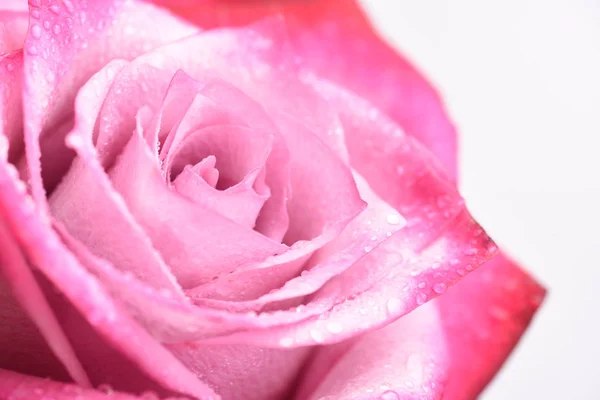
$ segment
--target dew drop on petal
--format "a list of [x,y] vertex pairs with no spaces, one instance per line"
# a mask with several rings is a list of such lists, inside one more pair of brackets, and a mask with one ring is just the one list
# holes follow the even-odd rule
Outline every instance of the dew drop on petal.
[[371,246],[365,246],[364,249],[365,252],[368,253],[373,249]]
[[424,304],[427,300],[427,295],[424,293],[419,293],[416,298],[416,301],[418,305],[420,305]]
[[49,7],[50,11],[54,13],[55,14],[59,14],[60,12],[60,8],[57,4],[53,5]]
[[400,398],[396,392],[392,391],[387,391],[383,393],[380,398],[382,400],[400,400]]
[[31,34],[34,38],[38,39],[41,37],[42,33],[42,31],[39,25],[35,24],[33,25],[32,25],[30,30]]
[[389,314],[394,315],[398,314],[402,309],[403,304],[401,300],[397,298],[390,298],[387,303],[386,306]]
[[402,222],[402,218],[399,214],[395,213],[391,213],[393,214],[388,214],[386,218],[387,222],[392,225],[397,225],[401,223]]
[[343,327],[340,323],[336,322],[329,322],[327,325],[327,330],[332,333],[335,334],[341,333],[343,331]]
[[441,294],[445,292],[447,288],[446,284],[442,283],[437,283],[433,285],[433,291],[439,294]]
[[58,34],[61,32],[61,28],[60,25],[56,24],[56,26],[55,24],[53,28],[53,32],[54,34]]
[[316,329],[312,329],[310,332],[310,335],[313,340],[317,343],[323,343],[324,339],[322,332]]
[[43,26],[45,29],[49,29],[51,25],[49,21],[45,21],[43,22]]

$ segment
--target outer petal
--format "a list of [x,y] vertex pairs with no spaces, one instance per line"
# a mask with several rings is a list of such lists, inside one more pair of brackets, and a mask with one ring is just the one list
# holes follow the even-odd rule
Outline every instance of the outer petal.
[[257,1],[231,1],[207,0],[202,2],[181,0],[177,1],[155,0],[155,2],[171,9],[183,17],[205,28],[220,26],[244,25],[270,15],[283,14],[288,19],[289,35],[300,55],[310,68],[321,75],[354,91],[388,114],[404,129],[431,150],[454,178],[456,174],[456,132],[444,111],[441,100],[431,85],[403,58],[376,35],[358,4],[357,0]]
[[[79,263],[75,257],[67,250],[47,224],[33,210],[32,206],[25,206],[32,201],[15,178],[16,172],[12,166],[2,161],[0,165],[0,212],[6,224],[27,257],[54,286],[44,293],[54,299],[49,300],[57,306],[54,310],[62,315],[61,324],[70,335],[70,341],[78,343],[82,347],[74,346],[79,355],[87,357],[87,361],[114,363],[113,368],[122,373],[114,378],[129,389],[154,382],[170,391],[208,399],[219,398],[194,375],[177,361],[173,356],[115,304],[102,287]],[[87,371],[96,374],[95,384],[99,383],[106,379],[106,365],[100,364],[94,369],[93,364],[87,364]],[[102,338],[108,345],[100,347],[89,338]],[[89,325],[80,324],[77,319],[82,315]],[[79,312],[71,312],[71,304]],[[119,359],[119,355],[127,355],[125,359]],[[107,355],[112,358],[106,360]]]
[[[401,319],[379,330],[371,332],[353,340],[344,354],[331,368],[315,391],[308,397],[304,396],[301,388],[297,399],[326,400],[430,400],[442,398],[444,384],[447,378],[448,355],[443,345],[444,334],[436,308],[429,306],[424,306]],[[310,380],[303,383],[310,388]],[[448,399],[455,399],[449,395]]]
[[105,392],[89,389],[84,389],[78,386],[20,374],[13,371],[0,369],[0,398],[14,400],[44,400],[48,399],[57,400],[77,400],[81,399],[98,400],[138,400],[155,397],[150,393],[141,397],[115,392],[109,389]]
[[513,262],[501,254],[469,276],[434,302],[440,313],[450,359],[449,380],[443,393],[448,399],[465,400],[476,398],[494,376],[523,334],[544,297],[546,291],[535,280],[524,272]]
[[[70,376],[61,363],[55,356],[42,335],[13,295],[10,287],[4,277],[0,277],[0,319],[2,323],[0,327],[0,368],[7,369],[23,373],[65,381],[70,381]],[[3,246],[2,252],[6,251]]]
[[[29,3],[32,22],[25,45],[24,68],[24,89],[23,100],[25,119],[25,139],[27,151],[27,163],[33,197],[37,204],[46,212],[44,187],[41,178],[41,164],[40,157],[44,155],[44,148],[53,149],[50,161],[71,159],[73,154],[60,145],[63,138],[56,134],[57,128],[69,114],[71,105],[79,87],[93,74],[110,60],[116,58],[132,58],[160,44],[191,34],[195,29],[155,7],[132,0],[110,0],[74,1],[40,0]],[[64,165],[60,164],[57,169],[43,172],[54,183],[58,181]],[[50,135],[46,139],[40,147],[39,137]],[[45,30],[43,24],[50,24],[51,29]],[[69,130],[64,128],[57,131],[63,134]]]

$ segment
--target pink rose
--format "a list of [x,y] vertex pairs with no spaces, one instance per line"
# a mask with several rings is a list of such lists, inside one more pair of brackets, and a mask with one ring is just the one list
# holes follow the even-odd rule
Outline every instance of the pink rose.
[[354,0],[292,2],[162,1],[163,7],[136,0],[29,0],[3,0],[0,15],[0,267],[0,399],[125,399],[175,396],[202,399],[473,399],[488,383],[520,337],[543,298],[544,289],[506,257],[496,254],[496,247],[468,213],[456,188],[456,136],[435,91],[410,65],[376,37]]

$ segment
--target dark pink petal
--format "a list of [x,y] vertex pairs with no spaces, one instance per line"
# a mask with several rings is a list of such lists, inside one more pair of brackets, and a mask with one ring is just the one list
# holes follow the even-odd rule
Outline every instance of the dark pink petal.
[[[24,193],[24,185],[15,179],[16,173],[13,167],[2,161],[0,165],[0,212],[3,216],[7,227],[15,237],[27,259],[56,287],[45,293],[57,297],[59,292],[66,300],[59,311],[65,314],[72,304],[93,328],[86,331],[82,325],[77,325],[73,314],[66,320],[62,320],[61,324],[70,335],[71,343],[75,339],[72,335],[79,335],[79,343],[84,343],[91,337],[98,335],[111,345],[114,353],[124,355],[133,362],[134,367],[130,367],[126,375],[121,375],[121,384],[133,388],[142,381],[141,376],[149,377],[163,387],[175,392],[209,399],[218,398],[215,394],[184,367],[163,347],[116,305],[96,279],[89,274],[59,240],[48,224],[35,213],[34,208],[28,195]],[[80,348],[74,346],[76,351],[83,356],[101,350],[99,356],[110,353],[108,347],[100,348],[97,343]],[[104,378],[95,375],[94,383]],[[96,374],[88,366],[85,371]]]
[[[343,400],[347,399],[366,400],[376,399],[385,400],[425,400],[441,398],[448,371],[449,356],[444,345],[444,332],[435,307],[427,305],[396,321],[379,330],[371,332],[350,341],[349,347],[325,375],[315,391],[310,395],[301,389],[297,400],[309,399],[314,400]],[[311,381],[306,381],[305,385],[311,386]]]
[[450,369],[449,380],[443,393],[448,399],[465,400],[476,398],[494,376],[521,337],[544,298],[545,290],[535,280],[520,269],[515,263],[504,256],[500,255],[472,274],[433,302],[440,312],[446,345],[449,353]]
[[[287,247],[273,241],[250,229],[241,226],[209,209],[194,203],[169,189],[163,180],[158,160],[153,155],[142,137],[142,133],[137,130],[110,173],[112,183],[122,196],[135,218],[142,225],[177,277],[180,284],[184,287],[194,286],[215,277],[232,271],[247,263],[256,262],[275,254],[285,252]],[[146,199],[153,199],[151,203]]]
[[12,371],[0,369],[0,398],[14,400],[78,400],[82,399],[97,400],[140,400],[154,397],[150,391],[141,397],[120,393],[107,388],[105,392],[99,390],[87,389],[71,384],[67,384],[31,376],[25,375]]
[[11,161],[17,160],[23,150],[23,139],[22,135],[23,125],[23,113],[21,105],[21,90],[23,67],[23,52],[19,50],[12,53],[0,56],[0,137],[8,140],[9,147],[4,149],[0,149],[0,157],[8,156]]
[[[7,369],[23,373],[65,381],[71,381],[69,374],[51,350],[43,336],[14,296],[13,291],[1,273],[0,278],[0,319],[2,323],[0,327],[0,368]],[[2,270],[4,261],[1,261],[0,268]]]
[[68,136],[69,145],[73,147],[78,155],[63,182],[53,193],[49,201],[52,216],[62,223],[70,233],[87,245],[93,252],[109,260],[123,270],[139,277],[152,286],[164,289],[177,296],[183,295],[173,275],[153,248],[150,240],[128,211],[121,198],[114,190],[98,161],[92,142],[92,137],[99,110],[109,87],[116,73],[123,68],[127,62],[116,60],[108,64],[88,81],[79,92],[75,101],[75,118],[74,127]]
[[[83,386],[90,386],[89,380],[64,332],[47,301],[18,245],[6,226],[0,224],[0,247],[2,251],[0,262],[1,271],[22,307],[28,314],[48,343],[55,355],[65,366],[74,381]],[[33,207],[33,203],[23,205],[27,207]],[[7,217],[0,213],[3,219]]]
[[272,15],[283,15],[286,19],[289,32],[288,36],[304,63],[319,74],[355,92],[392,117],[406,132],[420,141],[437,157],[452,177],[456,177],[456,133],[444,110],[442,102],[435,90],[411,64],[377,36],[356,0],[318,0],[296,1],[277,0],[265,2],[251,1],[246,2],[210,0],[202,2],[180,0],[174,3],[163,0],[157,0],[156,3],[168,8],[204,28],[245,25]]
[[[113,58],[132,58],[162,43],[171,41],[191,33],[196,30],[165,12],[150,5],[135,1],[125,2],[117,0],[94,0],[85,2],[49,0],[29,2],[32,23],[25,43],[24,60],[24,87],[23,100],[25,119],[25,139],[27,151],[27,163],[31,179],[30,183],[35,201],[45,213],[46,206],[41,171],[40,157],[45,153],[39,142],[41,135],[51,135],[57,124],[69,116],[71,105],[78,88],[94,73]],[[64,148],[60,155],[54,151],[52,158],[73,157]],[[48,171],[55,181],[61,171]],[[55,146],[55,140],[46,140],[50,147]],[[44,24],[49,24],[50,29],[44,29]]]

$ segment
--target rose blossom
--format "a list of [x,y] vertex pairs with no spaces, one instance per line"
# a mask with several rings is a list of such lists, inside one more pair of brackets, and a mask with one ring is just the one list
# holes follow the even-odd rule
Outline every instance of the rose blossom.
[[190,1],[146,3],[133,0],[30,0],[28,6],[21,1],[9,0],[0,13],[0,217],[0,398],[39,399],[178,397],[205,399],[472,399],[486,386],[520,337],[543,298],[544,289],[501,253],[469,214],[456,188],[456,134],[435,91],[410,65],[376,37],[355,1],[258,2]]

